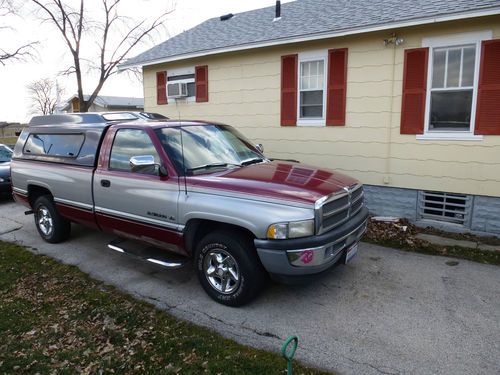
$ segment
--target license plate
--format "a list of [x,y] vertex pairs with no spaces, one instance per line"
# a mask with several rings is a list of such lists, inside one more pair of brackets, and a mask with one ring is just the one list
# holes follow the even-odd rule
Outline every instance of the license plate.
[[346,265],[357,253],[358,249],[358,245],[356,242],[356,244],[352,246],[347,250],[346,255],[345,261]]

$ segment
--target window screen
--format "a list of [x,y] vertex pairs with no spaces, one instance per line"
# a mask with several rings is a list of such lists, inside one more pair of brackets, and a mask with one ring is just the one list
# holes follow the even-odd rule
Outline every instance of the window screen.
[[442,48],[435,48],[433,52],[431,102],[429,125],[429,130],[445,130],[466,131],[470,130],[472,104],[474,84],[475,56],[476,52],[474,44],[469,46]]
[[195,97],[196,93],[195,80],[195,74],[186,74],[182,75],[170,76],[166,79],[169,83],[176,82],[181,82],[186,83],[187,87],[188,95],[188,97]]
[[141,156],[150,155],[154,156],[156,165],[160,165],[160,158],[149,136],[145,131],[137,129],[122,129],[117,132],[114,140],[111,152],[110,163],[110,168],[124,171],[141,173],[146,174],[158,174],[156,166],[154,169],[148,170],[133,171],[130,163],[130,159],[135,156]]
[[300,67],[300,118],[322,118],[323,116],[324,75],[324,60],[313,61],[301,62]]
[[44,155],[65,157],[76,158],[78,155],[86,136],[82,134],[30,134],[24,148],[24,153],[32,155]]

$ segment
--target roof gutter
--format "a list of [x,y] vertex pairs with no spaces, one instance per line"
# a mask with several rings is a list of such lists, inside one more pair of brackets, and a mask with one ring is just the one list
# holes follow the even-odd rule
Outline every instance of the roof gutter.
[[450,21],[494,15],[500,14],[500,7],[495,7],[487,9],[471,11],[434,17],[422,18],[399,22],[389,23],[353,29],[347,29],[335,32],[328,32],[296,37],[277,39],[270,41],[251,43],[195,52],[142,62],[126,64],[128,62],[118,65],[118,70],[121,71],[134,67],[142,67],[183,60],[204,56],[246,50],[309,41],[333,38],[352,35],[381,31],[391,29],[431,24]]

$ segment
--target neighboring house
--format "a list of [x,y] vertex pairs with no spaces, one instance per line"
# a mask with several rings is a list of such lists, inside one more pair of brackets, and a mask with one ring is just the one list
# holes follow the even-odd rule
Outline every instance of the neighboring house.
[[[269,157],[293,159],[346,173],[359,179],[365,184],[367,204],[374,214],[403,216],[415,220],[428,219],[451,223],[450,227],[500,234],[500,0],[381,0],[377,1],[300,0],[281,5],[281,14],[277,14],[275,6],[209,20],[164,42],[123,64],[121,68],[143,66],[145,109],[172,117],[195,118],[225,122],[239,128],[256,143],[263,143]],[[169,91],[176,94],[180,87],[176,82],[186,83],[187,95],[179,99],[167,94],[166,87],[175,84]]]
[[[21,132],[27,125],[25,124],[18,123],[12,122],[8,122],[0,121],[0,138],[6,138],[17,137]],[[0,143],[2,143],[2,140],[0,139]]]
[[[111,96],[106,96],[98,95],[89,109],[88,112],[98,112],[121,111],[142,111],[144,108],[144,98]],[[74,95],[66,101],[66,103],[58,111],[71,113],[72,112],[80,112],[78,95]],[[87,102],[91,95],[84,95],[84,100]]]

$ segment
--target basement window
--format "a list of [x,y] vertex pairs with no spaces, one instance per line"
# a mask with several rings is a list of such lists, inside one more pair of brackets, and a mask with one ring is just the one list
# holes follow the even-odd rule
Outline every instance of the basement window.
[[442,221],[467,226],[470,220],[472,203],[472,197],[467,195],[443,192],[427,191],[419,191],[418,217],[422,219],[428,219]]

